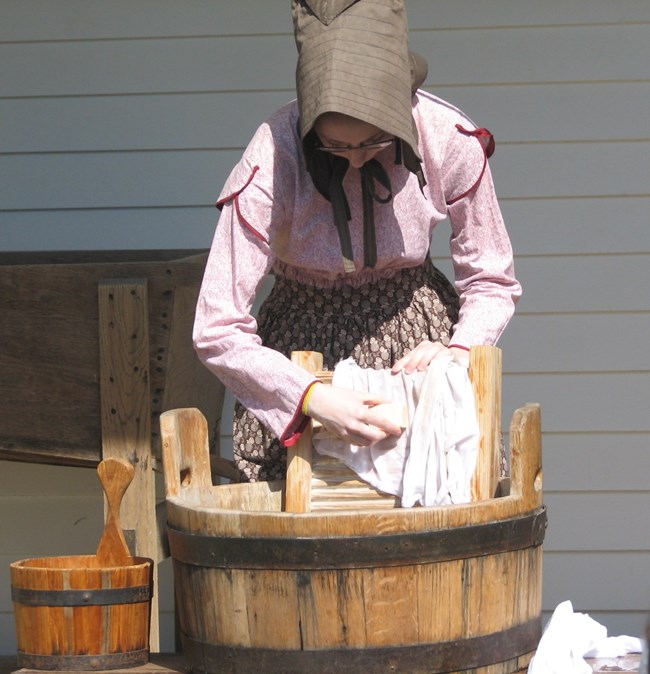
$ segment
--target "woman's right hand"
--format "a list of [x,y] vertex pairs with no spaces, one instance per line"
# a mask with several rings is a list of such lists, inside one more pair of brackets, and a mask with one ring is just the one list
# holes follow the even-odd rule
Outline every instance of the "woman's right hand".
[[365,446],[373,442],[380,441],[391,435],[399,436],[403,430],[372,407],[389,401],[372,394],[328,385],[316,385],[309,400],[308,409],[309,416],[321,423],[326,430],[354,445]]

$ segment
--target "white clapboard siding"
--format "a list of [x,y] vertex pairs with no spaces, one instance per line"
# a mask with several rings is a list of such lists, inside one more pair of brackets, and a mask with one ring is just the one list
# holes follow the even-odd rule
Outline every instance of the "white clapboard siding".
[[[544,482],[546,490],[563,493],[570,492],[580,493],[591,491],[603,492],[614,491],[620,492],[628,490],[634,492],[647,491],[650,471],[650,452],[648,452],[648,434],[631,432],[574,432],[569,433],[553,432],[545,432],[543,439]],[[643,513],[626,513],[626,517],[636,517],[643,523]],[[634,536],[644,533],[641,527],[631,527]],[[612,521],[606,517],[607,526],[612,525]]]
[[[544,574],[544,615],[566,598],[607,626],[611,634],[640,634],[650,608],[649,569],[650,379],[650,189],[650,79],[650,3],[646,0],[549,0],[545,2],[407,0],[412,46],[429,60],[426,89],[461,107],[474,121],[495,133],[498,147],[491,164],[525,292],[517,313],[501,341],[504,352],[504,433],[514,408],[528,401],[542,402],[545,489],[549,515]],[[213,205],[224,181],[257,125],[276,108],[294,97],[295,54],[288,0],[25,0],[0,0],[0,249],[21,250],[208,247],[217,215]],[[0,467],[0,654],[15,653],[7,564],[15,558],[92,551],[101,532],[102,507],[93,470],[4,463]],[[162,647],[174,648],[171,564],[160,567]],[[448,273],[448,223],[442,223],[431,247],[435,262]],[[223,445],[228,454],[232,401],[229,397],[224,410]]]
[[[208,150],[202,151],[183,150],[164,154],[153,151],[86,153],[0,155],[0,198],[6,210],[55,208],[131,207],[201,205],[216,193],[217,175],[222,182],[241,153],[237,150]],[[511,145],[503,147],[492,168],[500,187],[500,194],[507,198],[519,194],[525,197],[565,197],[573,194],[588,197],[607,195],[615,196],[644,194],[647,190],[647,177],[650,173],[650,141],[643,143],[612,143],[607,146],[608,169],[585,175],[585,167],[602,165],[604,150],[591,144],[580,146],[579,152],[571,144],[548,144],[536,146]],[[518,169],[526,164],[526,172]]]
[[[177,0],[112,0],[111,4],[102,0],[67,0],[64,4],[43,0],[22,0],[3,7],[3,22],[0,26],[0,41],[64,40],[153,37],[211,35],[259,34],[291,31],[290,18],[286,0],[265,0],[263,11],[258,0],[241,0],[235,4],[224,0],[184,0],[183,12],[179,12]],[[527,4],[514,0],[502,0],[496,5],[477,0],[460,0],[454,3],[426,0],[409,0],[407,4],[410,27],[414,30],[443,30],[463,28],[480,28],[563,25],[584,25],[648,21],[647,0],[627,0],[623,3],[613,3],[608,0],[574,0],[569,4],[559,0]]]
[[[123,95],[101,95],[78,97],[49,96],[0,98],[0,148],[6,153],[33,152],[128,151],[135,149],[180,149],[230,147],[244,148],[260,121],[295,96],[292,90],[283,90]],[[487,126],[497,138],[497,158],[504,143],[574,142],[579,141],[597,143],[604,138],[614,138],[620,141],[633,141],[650,136],[650,116],[638,115],[650,95],[650,82],[605,83],[532,85],[480,87],[439,87],[428,85],[425,89],[469,112],[477,124]]]
[[[42,96],[162,93],[224,90],[291,89],[294,82],[295,48],[289,33],[268,36],[248,35],[129,40],[109,39],[97,41],[11,42],[0,43],[0,83],[4,96]],[[609,25],[605,26],[533,27],[502,28],[489,31],[479,39],[476,30],[416,31],[411,33],[411,46],[431,62],[428,86],[456,86],[591,81],[646,81],[650,49],[646,25]],[[513,52],[527,60],[523,70],[519,59],[512,59]],[[21,63],[20,69],[11,66]]]

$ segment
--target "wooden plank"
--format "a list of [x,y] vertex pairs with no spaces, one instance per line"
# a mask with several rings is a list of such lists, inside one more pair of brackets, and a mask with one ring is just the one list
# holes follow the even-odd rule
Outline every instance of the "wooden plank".
[[501,466],[501,401],[502,371],[502,351],[496,347],[476,346],[470,350],[469,374],[472,384],[480,433],[480,440],[475,471],[472,480],[472,500],[476,501],[493,498],[497,490]]
[[[149,317],[146,279],[136,280],[121,279],[101,282],[98,288],[102,449],[102,457],[125,459],[135,467],[135,476],[122,504],[122,526],[131,536],[132,554],[157,560],[157,529],[155,508],[156,496],[154,466],[155,462],[151,438],[151,398],[149,382]],[[150,643],[151,651],[159,651],[158,599],[157,566],[154,562],[153,571],[154,594],[152,598]]]
[[157,356],[162,362],[166,358],[165,384],[160,403],[160,411],[183,407],[193,407],[199,409],[207,420],[210,445],[214,456],[220,456],[220,437],[221,415],[225,390],[223,384],[199,360],[193,348],[192,331],[199,289],[198,284],[193,286],[181,286],[174,289],[169,342],[167,354],[163,352]]
[[126,277],[141,275],[149,279],[150,304],[149,333],[152,355],[148,370],[152,389],[163,391],[174,287],[198,287],[205,262],[205,256],[166,260],[146,261],[146,252],[142,251],[140,261],[133,261],[133,252],[125,255],[127,262],[101,262],[101,255],[92,263],[88,253],[79,254],[77,263],[72,263],[73,254],[67,253],[69,264],[6,265],[0,267],[0,296],[4,319],[0,324],[0,334],[4,347],[0,352],[0,369],[3,373],[4,396],[0,397],[0,454],[9,458],[94,465],[99,461],[101,448],[100,415],[97,284],[103,276]]
[[[285,510],[290,513],[304,513],[310,511],[312,466],[312,423],[310,422],[296,444],[287,448],[287,470],[285,500]],[[323,354],[312,351],[296,351],[291,354],[291,362],[314,374],[323,369]]]

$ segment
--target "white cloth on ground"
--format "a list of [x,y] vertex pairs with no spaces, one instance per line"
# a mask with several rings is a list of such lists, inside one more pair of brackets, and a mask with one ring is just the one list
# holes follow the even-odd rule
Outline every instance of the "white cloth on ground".
[[584,658],[603,657],[615,657],[634,652],[641,652],[641,639],[627,636],[607,637],[607,628],[595,621],[587,614],[574,612],[571,601],[566,600],[558,605],[545,629],[535,654],[528,668],[528,674],[592,674],[592,668]]
[[407,405],[409,425],[399,438],[392,436],[364,448],[331,436],[314,437],[314,447],[320,453],[338,458],[367,482],[381,491],[399,496],[403,507],[410,507],[417,504],[426,506],[469,502],[471,498],[471,481],[478,453],[479,431],[473,392],[467,369],[448,356],[434,360],[424,372],[391,374],[390,370],[362,369],[350,359],[340,362],[335,368],[332,385],[373,393],[393,402]]

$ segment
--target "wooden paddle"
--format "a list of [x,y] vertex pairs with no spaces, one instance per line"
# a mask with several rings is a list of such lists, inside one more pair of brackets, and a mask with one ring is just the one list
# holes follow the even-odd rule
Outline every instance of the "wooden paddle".
[[120,509],[122,498],[134,475],[134,468],[128,461],[110,458],[102,461],[98,466],[97,471],[108,503],[108,513],[103,534],[96,553],[98,564],[103,567],[128,566],[133,564],[133,559],[126,543],[120,523]]

